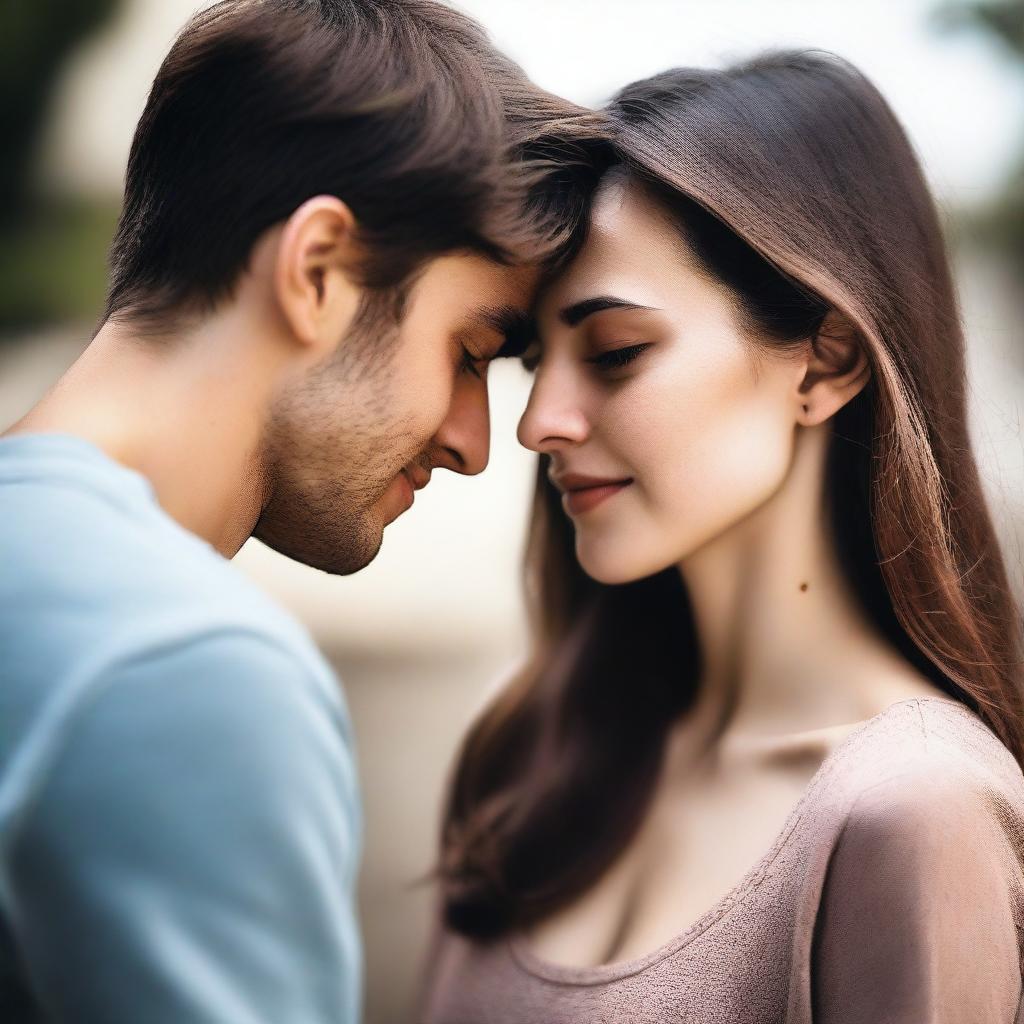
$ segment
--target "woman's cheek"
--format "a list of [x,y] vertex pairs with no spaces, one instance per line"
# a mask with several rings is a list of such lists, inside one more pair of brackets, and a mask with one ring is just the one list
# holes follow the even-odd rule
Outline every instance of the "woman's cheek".
[[614,395],[606,395],[600,404],[601,414],[593,426],[605,458],[600,465],[604,471],[628,474],[635,480],[604,514],[579,520],[576,530],[576,551],[582,568],[594,578],[609,584],[623,583],[646,577],[678,561],[681,527],[685,525],[684,516],[693,517],[691,502],[684,497],[693,459],[701,457],[699,452],[688,453],[695,432],[686,425],[688,397],[679,400],[679,386],[657,381],[638,379],[634,384],[618,386]]
[[738,523],[771,497],[783,481],[792,455],[792,428],[780,414],[779,402],[764,382],[754,383],[745,367],[677,381],[665,390],[650,388],[635,405],[632,420],[624,427],[623,440],[629,443],[635,473],[640,484],[637,497],[646,504],[652,534],[645,544],[647,561],[676,562]]

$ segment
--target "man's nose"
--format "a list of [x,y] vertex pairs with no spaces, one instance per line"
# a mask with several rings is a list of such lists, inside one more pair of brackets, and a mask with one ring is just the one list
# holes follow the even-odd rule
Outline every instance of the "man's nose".
[[440,459],[435,459],[438,465],[464,475],[475,475],[481,473],[488,465],[490,436],[489,404],[486,381],[482,385],[476,381],[470,386],[455,388],[448,414],[434,438],[434,448],[440,450]]

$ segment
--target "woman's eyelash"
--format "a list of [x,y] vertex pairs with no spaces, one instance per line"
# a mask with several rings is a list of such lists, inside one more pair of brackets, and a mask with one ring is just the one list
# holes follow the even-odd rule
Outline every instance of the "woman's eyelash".
[[588,358],[587,362],[594,365],[603,370],[609,370],[621,368],[634,360],[645,350],[650,347],[650,343],[640,343],[610,350]]
[[[614,370],[625,366],[634,360],[644,351],[650,347],[651,343],[638,343],[604,352],[586,359],[586,362],[596,366],[602,370]],[[541,361],[541,354],[537,352],[529,352],[520,357],[521,364],[526,371],[532,373],[537,369]]]

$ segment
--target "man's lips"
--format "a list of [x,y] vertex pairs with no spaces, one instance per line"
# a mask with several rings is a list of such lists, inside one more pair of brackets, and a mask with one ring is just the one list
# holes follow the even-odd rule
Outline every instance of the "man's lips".
[[416,491],[422,489],[429,483],[431,475],[430,470],[423,470],[417,467],[405,467],[398,473],[398,478],[402,480],[405,485],[407,502],[404,511],[411,507],[414,502]]
[[618,479],[593,477],[580,474],[552,475],[551,480],[557,488],[563,492],[563,505],[569,514],[579,514],[590,510],[627,487],[633,482],[633,478],[622,478]]
[[417,468],[404,467],[401,472],[406,476],[414,490],[419,490],[425,487],[429,483],[431,476],[431,471]]

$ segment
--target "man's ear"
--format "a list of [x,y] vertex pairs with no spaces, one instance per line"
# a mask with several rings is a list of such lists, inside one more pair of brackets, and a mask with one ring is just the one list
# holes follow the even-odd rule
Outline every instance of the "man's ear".
[[825,422],[859,393],[870,379],[871,371],[862,340],[854,327],[844,316],[832,309],[826,316],[810,344],[810,353],[804,375],[799,385],[798,402],[798,422],[806,426],[812,426]]
[[356,222],[350,208],[335,196],[321,195],[309,199],[296,209],[285,223],[279,239],[272,277],[275,299],[295,338],[305,345],[322,350],[325,355],[334,348],[346,333],[358,306],[361,291],[350,275],[357,248],[354,238]]

